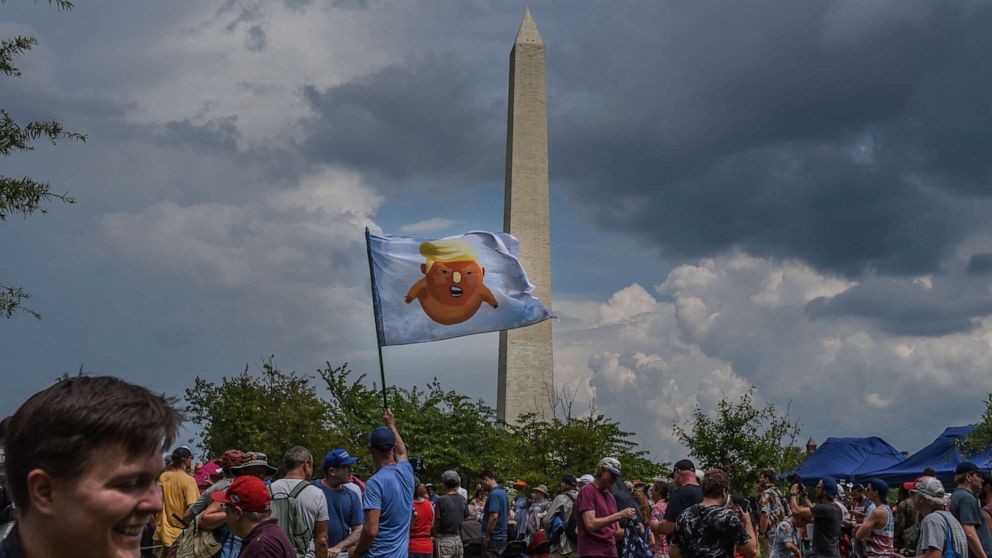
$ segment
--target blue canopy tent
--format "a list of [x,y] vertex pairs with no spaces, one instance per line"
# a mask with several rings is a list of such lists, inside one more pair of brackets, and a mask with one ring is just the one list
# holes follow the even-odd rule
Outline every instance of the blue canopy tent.
[[876,470],[897,464],[904,459],[900,452],[878,437],[856,438],[837,438],[831,437],[818,447],[794,472],[799,475],[805,484],[814,484],[825,476],[831,476],[837,479],[852,479],[858,476],[864,471]]
[[931,467],[936,471],[938,478],[946,483],[952,482],[957,464],[966,460],[974,461],[983,471],[992,468],[992,448],[966,459],[958,450],[957,441],[968,434],[974,427],[970,426],[947,427],[942,434],[930,444],[899,463],[888,467],[881,467],[858,474],[858,479],[879,478],[894,486],[899,483],[913,480],[921,475],[924,468]]

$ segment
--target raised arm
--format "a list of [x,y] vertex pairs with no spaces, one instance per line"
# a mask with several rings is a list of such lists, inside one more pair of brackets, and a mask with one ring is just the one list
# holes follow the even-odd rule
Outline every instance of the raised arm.
[[396,427],[394,417],[390,410],[386,409],[383,416],[385,425],[389,428],[395,438],[394,455],[397,461],[408,461],[408,456],[407,449]]

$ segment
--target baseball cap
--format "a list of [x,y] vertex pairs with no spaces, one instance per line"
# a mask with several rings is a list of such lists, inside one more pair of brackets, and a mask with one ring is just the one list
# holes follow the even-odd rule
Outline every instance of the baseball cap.
[[621,476],[621,466],[620,462],[616,458],[610,457],[605,457],[599,462],[599,466],[605,469],[615,476]]
[[271,498],[268,489],[262,480],[254,476],[247,475],[236,478],[226,491],[217,491],[212,494],[212,500],[235,506],[245,512],[262,512],[270,510]]
[[694,465],[691,461],[687,459],[683,459],[675,463],[673,467],[675,471],[694,471],[696,470]]
[[915,489],[917,481],[924,477],[921,476],[911,481],[904,482],[902,486],[905,489],[910,491]]
[[204,477],[220,476],[223,472],[220,463],[216,460],[209,462],[202,467],[201,471]]
[[921,477],[915,482],[916,486],[909,491],[922,494],[925,496],[936,499],[944,499],[945,493],[942,483],[937,479],[933,477]]
[[397,443],[391,430],[388,427],[382,426],[375,429],[369,436],[368,442],[371,447],[384,450],[392,448]]
[[595,481],[594,477],[590,474],[585,474],[581,476],[577,479],[578,484],[579,483],[586,484],[592,483]]
[[326,473],[327,469],[351,465],[358,460],[358,458],[350,456],[346,450],[342,448],[336,448],[327,453],[323,461],[323,468]]
[[527,482],[523,480],[518,480],[514,482],[512,486],[515,487],[524,487],[529,486]]
[[180,446],[173,451],[171,455],[171,460],[174,461],[179,461],[179,460],[192,457],[192,451],[188,447],[184,446]]
[[969,473],[974,472],[980,472],[979,468],[975,463],[968,461],[963,461],[958,464],[955,470],[956,475]]
[[447,482],[452,481],[457,484],[460,484],[460,477],[456,471],[452,470],[445,470],[441,476],[442,482]]
[[872,478],[867,483],[871,488],[877,492],[882,500],[885,500],[889,490],[888,484],[884,481],[880,479],[876,478]]
[[822,480],[824,493],[831,498],[835,498],[838,493],[838,484],[834,477],[826,476],[821,479]]
[[571,475],[565,475],[561,480],[561,482],[569,486],[576,486],[577,482],[575,477]]
[[279,469],[268,464],[266,454],[259,452],[246,452],[244,455],[244,461],[238,466],[234,466],[230,467],[231,471],[239,475],[244,473],[246,469],[256,467],[261,467],[266,469],[268,473],[275,474]]

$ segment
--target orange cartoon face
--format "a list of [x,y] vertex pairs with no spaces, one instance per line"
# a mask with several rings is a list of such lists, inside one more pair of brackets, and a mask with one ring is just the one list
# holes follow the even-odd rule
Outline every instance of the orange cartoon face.
[[497,309],[498,304],[493,294],[484,283],[485,269],[479,264],[475,249],[472,245],[458,239],[443,239],[439,241],[421,243],[420,251],[427,261],[419,267],[423,276],[409,289],[404,301],[409,304],[416,299],[429,318],[438,323],[448,325],[464,322],[474,316],[484,302]]
[[484,270],[474,259],[469,261],[435,262],[428,271],[425,264],[421,264],[421,271],[426,274],[427,287],[431,297],[442,304],[453,306],[463,306],[476,301],[479,287],[483,285]]

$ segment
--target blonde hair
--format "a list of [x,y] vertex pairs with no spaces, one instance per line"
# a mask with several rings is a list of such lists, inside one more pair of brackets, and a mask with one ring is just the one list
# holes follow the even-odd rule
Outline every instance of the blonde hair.
[[426,268],[429,272],[435,261],[443,262],[466,261],[478,261],[478,256],[477,251],[473,245],[467,241],[456,239],[443,239],[439,240],[420,243],[419,253],[426,258]]

